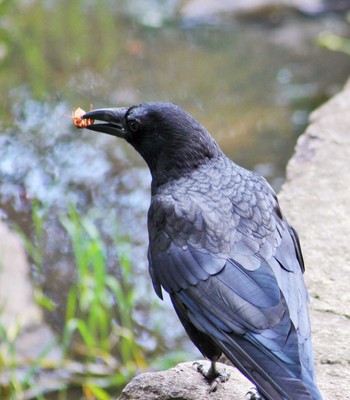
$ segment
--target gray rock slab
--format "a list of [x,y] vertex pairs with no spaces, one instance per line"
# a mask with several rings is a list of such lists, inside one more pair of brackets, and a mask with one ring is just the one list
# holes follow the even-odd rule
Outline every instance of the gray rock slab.
[[299,233],[306,266],[305,276],[311,297],[310,307],[312,324],[314,348],[319,386],[326,399],[344,399],[344,393],[350,392],[350,179],[350,81],[343,91],[311,114],[309,126],[304,134],[299,138],[294,155],[287,166],[287,180],[279,195],[280,202],[285,214]]

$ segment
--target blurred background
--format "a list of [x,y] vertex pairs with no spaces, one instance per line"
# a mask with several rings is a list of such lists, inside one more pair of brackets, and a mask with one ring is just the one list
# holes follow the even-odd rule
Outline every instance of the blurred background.
[[[236,162],[265,176],[277,192],[284,180],[285,168],[298,136],[305,130],[310,112],[340,90],[350,73],[349,13],[350,1],[340,0],[279,1],[275,0],[233,1],[200,0],[61,0],[0,0],[0,213],[2,222],[20,235],[30,263],[20,279],[15,273],[17,252],[9,249],[10,261],[1,265],[0,274],[8,272],[10,283],[0,289],[0,399],[113,399],[133,376],[142,371],[168,368],[177,362],[199,358],[199,354],[186,337],[168,301],[161,302],[153,292],[148,274],[146,217],[149,201],[150,176],[143,161],[130,147],[114,138],[73,128],[71,111],[79,106],[83,109],[131,105],[146,101],[172,101],[189,111],[211,132],[226,154]],[[6,319],[7,305],[2,300],[11,298],[18,311]],[[21,303],[21,279],[32,294]],[[7,233],[1,236],[1,248],[7,249]],[[29,317],[28,307],[35,307],[37,317]]]

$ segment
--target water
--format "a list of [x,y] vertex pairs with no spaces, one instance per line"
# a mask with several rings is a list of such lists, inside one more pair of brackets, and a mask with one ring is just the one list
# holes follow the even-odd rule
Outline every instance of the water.
[[[305,128],[310,111],[338,90],[348,77],[350,58],[339,53],[331,53],[315,45],[315,37],[324,30],[345,31],[347,26],[340,17],[330,16],[314,20],[291,15],[276,25],[265,24],[260,21],[239,22],[228,19],[202,24],[188,24],[176,17],[176,1],[154,2],[141,13],[136,1],[123,3],[117,8],[110,2],[67,2],[13,2],[0,19],[4,32],[0,49],[1,64],[0,85],[2,104],[0,111],[0,202],[2,216],[10,224],[17,224],[35,242],[31,220],[31,204],[35,199],[42,204],[46,214],[46,234],[43,241],[44,267],[42,276],[34,267],[36,281],[41,283],[45,291],[59,306],[56,313],[48,315],[48,321],[59,330],[62,325],[63,301],[75,273],[70,246],[60,223],[60,217],[72,203],[96,220],[107,242],[113,236],[115,226],[133,241],[132,257],[139,302],[135,315],[138,320],[167,333],[159,341],[162,352],[179,345],[180,327],[171,313],[164,312],[167,303],[152,320],[141,305],[150,292],[146,258],[146,214],[148,206],[150,177],[141,158],[125,144],[111,137],[74,129],[70,118],[71,110],[79,106],[83,108],[130,105],[144,101],[173,101],[190,112],[203,123],[230,157],[240,164],[266,176],[277,190],[283,181],[285,166],[292,153],[297,138]],[[139,338],[151,348],[156,346],[153,334],[144,334]],[[114,259],[110,257],[110,269],[114,269]]]

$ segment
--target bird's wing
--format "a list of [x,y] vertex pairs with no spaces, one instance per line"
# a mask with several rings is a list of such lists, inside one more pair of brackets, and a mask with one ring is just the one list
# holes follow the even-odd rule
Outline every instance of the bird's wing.
[[[291,321],[286,301],[280,290],[275,276],[269,264],[262,260],[260,267],[251,272],[231,258],[226,260],[218,258],[207,252],[189,247],[181,249],[172,243],[168,250],[152,258],[152,269],[156,274],[157,280],[170,295],[180,319],[192,325],[199,331],[211,337],[215,343],[237,367],[256,383],[265,395],[274,394],[274,399],[280,399],[276,395],[283,393],[283,398],[312,399],[301,382],[302,370],[298,348],[298,335]],[[290,392],[298,393],[296,397],[287,397]]]
[[282,296],[274,275],[267,263],[262,262],[261,266],[254,271],[250,271],[246,269],[232,258],[226,259],[220,258],[203,249],[196,249],[190,246],[179,248],[173,242],[165,252],[161,252],[152,257],[152,270],[156,271],[156,276],[161,285],[168,293],[181,295],[182,299],[194,308],[196,304],[203,306],[203,313],[207,310],[218,318],[218,322],[227,330],[232,330],[238,333],[244,333],[249,330],[258,332],[276,324],[283,317],[284,311],[282,303]]
[[[273,239],[275,248],[268,250],[266,245],[263,252],[271,256],[266,260],[260,253],[261,246],[255,247],[252,238],[241,232],[240,241],[241,245],[236,246],[236,253],[226,257],[216,254],[202,247],[195,247],[190,244],[180,245],[165,231],[160,230],[156,240],[151,240],[149,253],[150,271],[156,292],[161,296],[161,286],[171,295],[175,307],[181,319],[191,324],[199,331],[209,335],[225,354],[249,377],[258,384],[260,390],[268,396],[273,392],[275,400],[278,393],[283,393],[284,398],[312,399],[301,381],[302,367],[299,357],[297,329],[302,322],[306,340],[310,336],[307,312],[304,302],[306,293],[299,258],[300,250],[296,249],[297,238],[286,222],[280,220]],[[287,397],[290,391],[297,393],[297,397]]]

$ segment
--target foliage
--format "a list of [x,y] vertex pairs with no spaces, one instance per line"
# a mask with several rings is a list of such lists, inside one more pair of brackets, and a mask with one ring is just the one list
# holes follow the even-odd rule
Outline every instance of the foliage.
[[[20,365],[17,356],[16,345],[22,329],[20,321],[11,325],[5,324],[0,317],[0,394],[0,399],[19,400],[27,398],[26,393],[34,387],[35,387],[37,374],[39,370],[45,363],[45,358],[51,347],[47,346],[41,353],[38,358],[29,368],[24,369],[23,365]],[[44,400],[43,394],[39,393],[36,397],[37,400]]]
[[[21,330],[19,326],[9,328],[0,322],[0,374],[7,377],[0,381],[0,399],[15,400],[35,398],[39,400],[45,399],[44,393],[48,388],[38,387],[36,378],[43,368],[54,370],[59,369],[66,372],[66,378],[55,389],[60,389],[59,399],[68,399],[69,395],[66,388],[72,385],[80,387],[85,399],[90,400],[111,400],[110,390],[116,390],[121,387],[140,369],[144,369],[147,365],[143,349],[136,339],[137,328],[133,319],[134,297],[134,290],[131,277],[132,269],[129,252],[130,248],[129,240],[116,234],[113,245],[117,248],[119,271],[118,278],[107,269],[106,249],[95,221],[86,215],[81,217],[73,205],[68,212],[61,216],[61,222],[69,237],[76,267],[76,278],[69,290],[66,303],[66,316],[63,329],[61,347],[65,356],[61,365],[48,365],[45,357],[50,349],[45,349],[37,360],[26,366],[17,358],[16,345]],[[35,273],[38,277],[43,270],[43,262],[42,247],[45,234],[45,217],[47,210],[37,202],[33,202],[32,213],[33,227],[36,239],[33,243],[21,232],[26,248],[36,266]],[[50,311],[56,306],[37,286],[36,298],[40,305]],[[24,375],[16,373],[21,369],[25,370]],[[79,367],[71,360],[79,360]]]
[[[92,64],[97,68],[112,64],[118,56],[120,45],[116,40],[118,28],[114,9],[109,2],[101,2],[98,7],[80,0],[74,1],[64,0],[60,2],[24,1],[12,1],[6,0],[6,22],[0,30],[0,44],[4,49],[3,64],[14,62],[34,93],[39,96],[45,93],[48,87],[53,87],[50,77],[54,75],[61,81],[67,69],[77,72]],[[103,50],[99,57],[95,57],[93,49],[100,45],[103,36]],[[17,86],[12,77],[8,77],[9,87]],[[92,26],[98,26],[98,31],[92,31]]]
[[[321,46],[329,50],[334,51],[345,53],[345,54],[350,55],[350,39],[345,37],[343,37],[328,31],[323,31],[325,32],[321,32],[317,39],[317,43]],[[350,13],[348,13],[346,17],[348,22],[350,22]]]
[[135,327],[132,318],[132,312],[134,301],[134,291],[131,285],[131,263],[126,252],[122,250],[126,243],[121,238],[117,238],[115,244],[121,250],[119,255],[120,269],[120,276],[119,280],[107,271],[106,251],[98,230],[89,218],[79,218],[75,209],[71,207],[69,214],[61,220],[69,235],[72,243],[77,269],[77,278],[68,295],[66,313],[66,324],[64,330],[64,348],[68,349],[71,342],[73,332],[78,332],[82,340],[83,344],[79,351],[88,361],[93,362],[100,360],[108,365],[111,361],[111,355],[117,346],[120,352],[120,361],[130,376],[136,369],[146,367],[141,347],[137,344],[134,332]]

